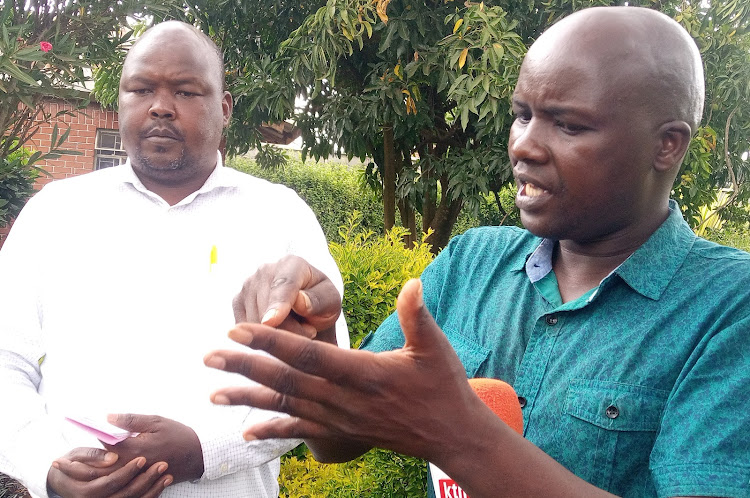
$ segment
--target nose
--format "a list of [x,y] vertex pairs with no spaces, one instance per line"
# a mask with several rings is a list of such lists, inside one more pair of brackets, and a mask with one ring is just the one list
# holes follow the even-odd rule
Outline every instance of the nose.
[[518,119],[512,124],[509,138],[508,149],[510,158],[514,163],[519,161],[532,164],[543,164],[548,160],[549,152],[545,144],[543,133],[543,124],[539,119],[532,117],[527,123],[521,123]]
[[169,96],[164,94],[164,92],[156,92],[154,95],[154,99],[149,109],[149,113],[152,118],[174,119],[175,115],[175,110],[173,100]]

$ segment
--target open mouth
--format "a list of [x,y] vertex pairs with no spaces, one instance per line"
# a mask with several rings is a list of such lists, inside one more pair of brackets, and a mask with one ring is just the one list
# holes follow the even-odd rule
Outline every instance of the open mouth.
[[521,190],[520,194],[531,198],[538,197],[546,193],[550,193],[548,191],[531,183],[522,183]]

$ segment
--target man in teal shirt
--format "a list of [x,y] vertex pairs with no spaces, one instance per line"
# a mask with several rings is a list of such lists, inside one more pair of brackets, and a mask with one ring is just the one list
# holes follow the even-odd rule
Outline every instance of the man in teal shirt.
[[[241,324],[229,334],[239,342],[267,351],[284,362],[227,352],[210,353],[207,365],[241,373],[271,388],[224,389],[214,394],[214,403],[253,405],[287,412],[295,417],[249,427],[246,437],[305,437],[317,459],[342,462],[376,445],[428,459],[454,478],[472,498],[512,496],[750,497],[750,418],[746,400],[750,387],[750,255],[696,238],[668,196],[702,112],[704,75],[697,47],[684,29],[664,15],[639,7],[590,8],[567,17],[543,34],[528,51],[513,98],[514,121],[509,138],[509,154],[518,187],[517,203],[526,230],[500,227],[476,229],[450,242],[418,281],[408,282],[399,298],[396,312],[362,345],[367,351],[339,351],[259,325]],[[523,408],[524,438],[516,434],[479,401],[463,378],[496,377],[513,384]],[[305,263],[279,265],[275,278],[305,272]],[[269,310],[297,299],[296,290],[285,297],[269,296]],[[315,289],[302,289],[309,302],[332,301]]]

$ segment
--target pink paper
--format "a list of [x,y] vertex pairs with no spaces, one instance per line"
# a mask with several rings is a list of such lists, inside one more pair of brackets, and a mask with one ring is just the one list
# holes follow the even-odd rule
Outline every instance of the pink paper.
[[105,422],[97,422],[85,417],[65,417],[68,421],[89,433],[93,435],[98,439],[103,442],[110,445],[114,445],[130,437],[134,437],[138,433],[132,433],[124,429],[119,428]]

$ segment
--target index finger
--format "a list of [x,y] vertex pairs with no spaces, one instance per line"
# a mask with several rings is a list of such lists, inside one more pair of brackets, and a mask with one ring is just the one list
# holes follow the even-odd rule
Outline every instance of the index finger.
[[340,296],[334,285],[325,274],[299,257],[289,256],[280,262],[270,286],[268,297],[268,304],[260,323],[272,326],[278,326],[288,315],[292,309],[300,316],[313,321],[322,321],[326,328],[334,322],[340,310]]
[[[289,332],[258,324],[244,323],[235,326],[229,333],[229,337],[240,344],[265,351],[298,371],[324,378],[335,383],[352,383],[363,377],[363,364],[375,354],[366,351],[342,349],[334,345],[318,341],[313,341]],[[247,370],[252,370],[252,363],[262,363],[262,356],[226,351],[215,351],[206,355],[205,362],[210,366],[224,370],[234,371],[247,375]],[[262,383],[264,379],[251,378]],[[245,370],[238,372],[235,368]],[[219,359],[218,363],[211,359]]]

